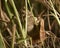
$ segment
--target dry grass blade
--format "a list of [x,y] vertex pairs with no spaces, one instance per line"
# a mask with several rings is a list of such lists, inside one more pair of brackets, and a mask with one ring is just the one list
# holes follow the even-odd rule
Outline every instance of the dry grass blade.
[[49,0],[49,1],[51,5],[50,5],[53,10],[54,13],[51,14],[56,15],[53,17],[55,17],[59,25],[60,25],[60,21],[57,15],[57,13],[55,9],[51,0]]
[[6,28],[10,35],[11,37],[12,35],[10,28],[9,30],[7,23],[6,22],[10,22],[10,20],[6,14],[5,11],[4,13],[2,9],[1,12],[1,20],[3,21],[7,21],[5,22],[3,22],[5,26],[6,27],[8,28]]
[[46,35],[44,27],[44,21],[45,20],[41,19],[40,26],[40,39],[42,43],[43,43],[46,38]]
[[4,11],[1,9],[1,18],[3,21],[10,22],[10,20]]
[[15,40],[15,35],[16,29],[16,25],[14,24],[12,28],[13,35],[12,36],[12,47],[10,48],[14,48]]

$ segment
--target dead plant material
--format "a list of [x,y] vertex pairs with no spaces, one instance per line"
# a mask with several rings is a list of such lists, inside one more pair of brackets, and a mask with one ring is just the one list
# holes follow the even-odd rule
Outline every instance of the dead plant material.
[[9,33],[11,37],[12,35],[11,31],[6,22],[10,22],[10,20],[4,11],[1,9],[1,22],[2,20],[5,26],[6,27],[4,27],[6,31],[6,28]]
[[13,35],[12,36],[12,48],[14,48],[15,41],[15,37],[16,29],[16,25],[14,24],[12,28]]
[[1,9],[1,18],[3,21],[10,22],[10,20],[5,12]]
[[44,27],[44,21],[41,17],[40,28],[40,38],[41,42],[44,42],[45,38],[46,40],[46,35]]

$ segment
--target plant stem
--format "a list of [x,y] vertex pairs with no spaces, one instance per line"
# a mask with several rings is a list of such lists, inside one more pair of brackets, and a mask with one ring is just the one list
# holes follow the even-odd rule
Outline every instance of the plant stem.
[[13,28],[12,33],[13,31],[12,40],[12,48],[14,48],[15,38],[16,26],[14,23],[12,30]]
[[1,33],[1,29],[0,31],[0,47],[2,48],[6,48],[3,38],[3,37]]
[[33,9],[30,4],[30,1],[28,0],[28,5],[29,3],[30,10],[32,14],[32,16],[34,20],[35,22],[37,18],[34,16]]
[[59,26],[60,25],[60,21],[58,17],[55,9],[51,0],[49,0],[52,8],[54,12],[55,16],[54,16],[58,22]]
[[8,14],[9,14],[9,18],[12,19],[12,15],[13,17],[12,13],[11,13],[7,3],[7,0],[5,0],[5,4]]
[[[7,3],[7,0],[5,0],[5,4],[7,11],[9,15],[9,17],[11,20],[13,15],[10,10]],[[17,30],[16,31],[17,37],[19,38],[20,37]],[[12,24],[14,24],[14,21],[12,20]]]
[[24,33],[22,27],[21,21],[19,17],[19,14],[17,10],[13,0],[10,0],[15,13],[15,15],[16,15],[19,26],[20,30],[22,34],[22,37],[25,38]]
[[27,0],[25,0],[26,12],[26,19],[25,17],[26,23],[25,28],[26,34],[27,36],[27,17],[28,15],[27,8],[28,10],[27,5]]

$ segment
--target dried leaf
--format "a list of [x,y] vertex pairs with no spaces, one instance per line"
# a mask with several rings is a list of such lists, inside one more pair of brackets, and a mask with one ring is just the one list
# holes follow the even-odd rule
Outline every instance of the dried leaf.
[[41,17],[40,28],[40,39],[42,43],[45,39],[46,37],[44,26],[44,21]]

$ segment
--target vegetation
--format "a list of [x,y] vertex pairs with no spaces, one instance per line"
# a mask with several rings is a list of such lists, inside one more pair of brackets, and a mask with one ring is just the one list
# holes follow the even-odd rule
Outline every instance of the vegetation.
[[44,1],[40,0],[0,0],[0,14],[1,12],[0,21],[0,48],[59,48],[60,46],[60,0],[42,0]]

